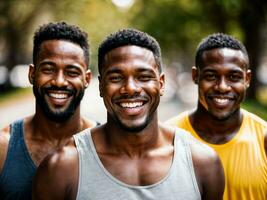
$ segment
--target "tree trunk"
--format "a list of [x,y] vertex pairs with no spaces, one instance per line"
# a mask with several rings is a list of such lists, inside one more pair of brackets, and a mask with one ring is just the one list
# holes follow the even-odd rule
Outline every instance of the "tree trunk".
[[263,47],[263,44],[265,44],[265,37],[263,37],[263,29],[265,22],[265,14],[264,9],[266,6],[266,2],[261,0],[256,0],[252,3],[248,0],[246,0],[242,3],[244,4],[239,16],[240,24],[245,36],[244,44],[246,47],[249,55],[250,63],[250,68],[252,72],[252,78],[250,86],[247,94],[247,98],[252,99],[256,99],[257,88],[258,88],[260,84],[257,77],[257,72],[260,62],[261,55]]

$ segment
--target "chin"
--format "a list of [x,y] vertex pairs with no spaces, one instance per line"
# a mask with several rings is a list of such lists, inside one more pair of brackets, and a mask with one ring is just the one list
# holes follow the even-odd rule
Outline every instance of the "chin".
[[139,132],[146,128],[148,126],[149,122],[149,118],[144,119],[146,120],[142,120],[142,122],[138,122],[134,123],[134,120],[131,120],[127,122],[123,122],[119,120],[118,121],[119,126],[123,129],[128,132],[132,132],[134,133]]
[[215,113],[213,112],[212,114],[213,118],[219,121],[226,121],[232,117],[236,112],[237,111],[232,111],[234,112],[227,112],[219,113]]
[[142,124],[144,125],[134,126],[129,126],[131,127],[122,125],[121,128],[128,132],[137,133],[141,131],[146,128],[147,124]]

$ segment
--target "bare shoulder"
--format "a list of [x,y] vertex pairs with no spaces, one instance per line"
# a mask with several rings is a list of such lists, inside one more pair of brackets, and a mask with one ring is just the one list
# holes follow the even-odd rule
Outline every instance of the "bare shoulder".
[[190,147],[192,154],[192,158],[195,172],[199,187],[200,191],[202,194],[202,199],[222,199],[223,194],[224,190],[225,179],[224,178],[224,171],[220,160],[217,154],[214,149],[213,149],[207,145],[202,143],[196,139],[192,139],[191,141],[190,139]]
[[83,129],[92,128],[97,126],[97,122],[90,119],[84,117],[82,120],[83,120]]
[[10,125],[9,125],[5,127],[0,130],[0,147],[1,149],[2,145],[6,145],[4,146],[8,145],[10,137]]
[[0,173],[2,170],[6,159],[8,148],[10,137],[10,126],[8,126],[4,127],[4,128],[0,130]]
[[190,140],[190,147],[192,155],[193,165],[194,163],[195,170],[200,177],[205,177],[205,175],[209,175],[211,173],[210,169],[213,168],[218,171],[221,167],[221,162],[217,154],[214,149],[213,149],[207,145],[195,139],[194,140]]
[[191,140],[190,141],[190,147],[192,154],[193,160],[201,164],[204,164],[212,162],[216,162],[220,159],[219,158],[217,154],[214,149],[213,149],[207,145],[195,139]]
[[66,170],[73,169],[72,167],[73,167],[77,164],[76,161],[78,161],[78,155],[73,139],[71,139],[66,146],[63,147],[59,149],[53,153],[47,156],[42,164],[43,166],[48,165],[48,169],[51,170],[55,169],[55,172],[59,172],[61,171],[56,171],[58,169],[62,170]]
[[48,155],[41,163],[37,170],[36,176],[35,176],[33,184],[33,199],[43,199],[45,195],[45,197],[49,199],[65,199],[65,195],[67,195],[69,199],[75,199],[76,195],[77,186],[78,180],[78,170],[79,166],[78,159],[78,154],[73,139],[71,139],[69,143],[65,146],[52,154]]

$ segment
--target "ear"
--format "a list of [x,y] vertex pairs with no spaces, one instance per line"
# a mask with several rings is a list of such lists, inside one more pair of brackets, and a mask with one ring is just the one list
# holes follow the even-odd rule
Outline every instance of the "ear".
[[86,89],[89,85],[92,79],[92,75],[91,70],[88,69],[86,72],[85,77],[85,82],[86,80],[85,85]]
[[248,88],[250,84],[252,73],[251,75],[251,70],[249,69],[247,69],[246,73],[245,84],[246,88]]
[[192,79],[195,84],[198,84],[199,76],[198,70],[196,66],[193,66],[191,70]]
[[162,72],[160,75],[159,84],[160,82],[160,95],[163,96],[165,89],[165,74]]
[[35,66],[32,64],[29,65],[28,78],[30,83],[33,84],[35,75]]
[[98,76],[99,84],[99,89],[100,97],[103,97],[103,84],[102,80],[101,75]]

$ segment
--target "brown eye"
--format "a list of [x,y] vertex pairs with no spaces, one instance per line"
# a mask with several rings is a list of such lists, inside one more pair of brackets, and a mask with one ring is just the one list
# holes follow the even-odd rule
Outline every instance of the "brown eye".
[[231,76],[229,77],[231,81],[236,82],[237,82],[243,79],[243,77],[241,75],[237,74],[231,74],[233,75],[229,75]]
[[45,74],[52,74],[54,71],[55,70],[51,67],[44,67],[40,70]]
[[111,82],[116,83],[116,82],[120,82],[122,80],[122,76],[118,75],[113,75],[109,76],[108,80]]
[[217,77],[216,74],[211,73],[209,74],[205,74],[204,77],[206,80],[211,81],[216,80]]
[[80,72],[79,72],[75,70],[69,70],[69,72],[68,70],[66,74],[71,77],[76,77],[80,75]]

